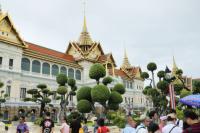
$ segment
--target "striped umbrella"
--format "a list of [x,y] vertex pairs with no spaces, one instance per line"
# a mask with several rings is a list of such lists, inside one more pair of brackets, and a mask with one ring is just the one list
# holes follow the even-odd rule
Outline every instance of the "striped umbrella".
[[180,99],[179,101],[184,104],[195,107],[200,108],[200,94],[196,94],[198,95],[190,95]]

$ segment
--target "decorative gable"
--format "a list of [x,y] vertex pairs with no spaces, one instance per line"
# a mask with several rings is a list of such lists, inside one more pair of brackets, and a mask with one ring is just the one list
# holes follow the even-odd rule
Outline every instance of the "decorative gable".
[[23,48],[27,47],[27,46],[20,36],[13,24],[8,14],[6,13],[7,14],[0,13],[0,41],[8,43],[16,46],[23,47]]

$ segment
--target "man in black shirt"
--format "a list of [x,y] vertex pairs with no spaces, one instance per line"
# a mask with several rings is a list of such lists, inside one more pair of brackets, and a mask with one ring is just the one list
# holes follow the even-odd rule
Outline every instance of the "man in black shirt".
[[50,112],[46,112],[46,118],[42,121],[40,125],[42,128],[42,133],[53,133],[54,123],[51,119],[50,116]]

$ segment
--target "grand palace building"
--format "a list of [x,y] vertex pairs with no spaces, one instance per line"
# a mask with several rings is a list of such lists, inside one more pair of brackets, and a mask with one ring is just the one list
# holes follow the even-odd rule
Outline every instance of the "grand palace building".
[[[33,116],[39,113],[39,107],[36,103],[28,102],[23,102],[23,99],[29,94],[25,93],[30,89],[36,88],[37,84],[44,83],[52,90],[56,90],[58,86],[56,82],[56,75],[60,73],[66,74],[69,78],[73,78],[76,80],[78,88],[82,86],[92,86],[96,84],[96,82],[89,78],[89,70],[92,64],[96,63],[100,63],[104,65],[106,70],[107,76],[111,76],[114,80],[113,85],[116,83],[123,83],[126,88],[126,92],[123,96],[124,101],[122,105],[124,108],[134,110],[143,109],[151,105],[142,93],[144,85],[144,80],[140,77],[141,71],[140,67],[132,66],[129,62],[126,52],[125,51],[122,65],[118,69],[112,53],[104,53],[100,43],[93,41],[87,29],[86,20],[84,16],[84,22],[82,31],[77,41],[70,42],[65,52],[60,52],[23,40],[7,13],[0,11],[0,81],[4,83],[4,86],[0,89],[5,91],[8,96],[6,103],[2,104],[2,111],[4,119],[12,119],[13,116],[22,113],[31,112]],[[56,95],[52,95],[52,103],[56,107],[50,111],[56,114],[59,109],[59,101],[55,100]],[[72,107],[75,106],[76,99],[75,96],[68,105]]]

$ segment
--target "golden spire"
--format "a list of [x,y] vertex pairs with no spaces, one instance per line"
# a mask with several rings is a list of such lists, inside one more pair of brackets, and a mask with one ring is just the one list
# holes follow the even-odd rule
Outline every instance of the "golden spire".
[[176,75],[176,70],[177,72],[178,68],[175,61],[175,57],[173,55],[173,61],[172,74],[175,75]]
[[88,32],[87,29],[86,20],[86,16],[84,16],[84,22],[83,26],[82,33],[84,32]]
[[79,38],[79,44],[80,46],[84,46],[88,47],[88,46],[92,45],[93,42],[91,38],[87,29],[86,19],[85,10],[86,2],[84,1],[83,5],[84,3],[84,19],[83,28],[81,34]]
[[124,68],[128,69],[132,67],[131,66],[129,62],[127,54],[126,49],[124,49],[124,56],[123,63],[121,67]]

